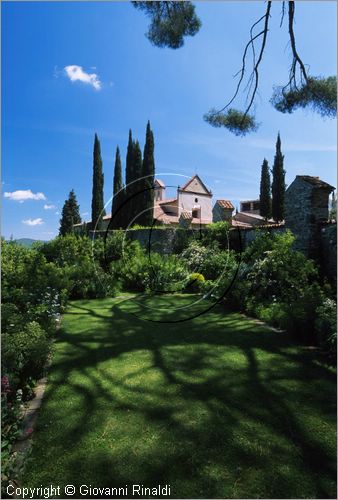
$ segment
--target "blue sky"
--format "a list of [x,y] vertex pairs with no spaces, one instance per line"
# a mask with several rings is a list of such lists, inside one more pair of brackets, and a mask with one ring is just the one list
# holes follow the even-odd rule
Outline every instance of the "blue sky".
[[[84,219],[90,219],[93,139],[96,131],[101,141],[105,180],[105,198],[108,203],[111,196],[115,149],[119,144],[124,164],[129,127],[143,148],[147,119],[151,121],[155,137],[156,173],[168,184],[182,184],[184,177],[198,173],[217,198],[230,199],[236,206],[241,199],[258,197],[261,164],[265,156],[272,167],[277,131],[281,134],[287,184],[298,174],[318,175],[336,187],[336,122],[304,110],[286,116],[274,110],[269,102],[273,86],[287,82],[290,59],[286,25],[279,29],[281,2],[273,2],[271,25],[266,53],[262,64],[256,114],[261,126],[258,131],[243,138],[236,137],[224,129],[215,129],[203,121],[203,114],[213,107],[221,108],[231,96],[237,83],[232,76],[238,71],[251,24],[265,12],[265,2],[196,2],[196,10],[203,24],[197,36],[187,38],[183,48],[176,50],[156,48],[144,37],[149,20],[128,2],[2,2],[2,118],[3,236],[51,239],[58,233],[60,212],[70,190],[74,187]],[[310,68],[310,74],[328,76],[336,73],[336,2],[296,2],[296,30],[298,51]],[[86,81],[70,80],[79,76]]]

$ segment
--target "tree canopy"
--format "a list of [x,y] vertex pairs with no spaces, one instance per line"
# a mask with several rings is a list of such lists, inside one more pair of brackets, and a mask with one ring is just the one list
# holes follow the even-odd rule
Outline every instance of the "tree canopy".
[[80,211],[79,207],[74,190],[72,189],[69,194],[68,198],[65,202],[62,211],[60,222],[60,226],[59,233],[61,236],[65,236],[67,234],[72,234],[74,231],[74,224],[78,224],[81,223]]
[[276,222],[280,222],[284,220],[285,204],[285,171],[283,166],[284,164],[284,156],[281,150],[281,143],[280,134],[278,133],[276,145],[276,153],[274,158],[274,162],[272,172],[273,176],[272,185],[272,217]]
[[92,229],[101,229],[102,222],[102,218],[105,214],[104,205],[104,196],[103,192],[104,184],[104,178],[100,142],[96,133],[94,140],[93,161],[93,175],[92,198]]
[[269,170],[268,161],[264,158],[261,170],[260,194],[260,215],[267,219],[271,218],[271,187],[270,174]]
[[[251,25],[248,41],[244,47],[241,68],[235,75],[238,79],[235,91],[230,100],[220,109],[214,108],[204,114],[204,120],[214,127],[224,127],[234,134],[243,136],[258,129],[258,124],[253,111],[259,84],[261,65],[267,44],[272,5],[271,0],[266,3],[265,13]],[[280,27],[282,27],[286,16],[288,20],[288,33],[292,56],[287,83],[283,86],[274,88],[272,97],[270,101],[274,108],[283,113],[292,113],[299,108],[308,108],[324,117],[335,117],[337,110],[337,91],[336,76],[323,77],[309,74],[296,46],[295,23],[295,1],[282,1],[282,9]],[[184,43],[184,36],[195,36],[200,29],[201,23],[195,12],[194,5],[190,2],[161,1],[157,2],[142,2],[134,1],[133,5],[137,8],[146,12],[151,21],[147,37],[156,47],[180,48]],[[234,108],[233,104],[242,88],[246,94],[246,100],[247,104],[244,110]],[[251,56],[251,69],[248,73],[248,61]]]
[[201,22],[195,13],[195,6],[189,1],[134,1],[133,4],[135,8],[142,10],[150,17],[151,21],[148,31],[146,35],[152,44],[159,47],[169,47],[176,50],[184,45],[184,36],[194,36],[199,30],[201,26]]

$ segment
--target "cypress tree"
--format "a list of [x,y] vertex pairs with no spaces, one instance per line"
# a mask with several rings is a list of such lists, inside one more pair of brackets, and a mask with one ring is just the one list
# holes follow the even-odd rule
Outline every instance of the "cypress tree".
[[118,148],[118,145],[116,149],[115,162],[114,172],[113,187],[113,192],[114,196],[123,188],[122,173],[122,169],[119,146]]
[[153,188],[154,184],[155,169],[154,152],[154,137],[150,126],[150,122],[148,121],[146,129],[146,139],[144,149],[142,169],[142,187],[144,191],[143,196],[142,210],[144,210],[143,214],[140,217],[140,224],[147,226],[151,226],[153,219],[154,192]]
[[102,228],[102,218],[105,214],[104,207],[104,197],[103,193],[104,181],[104,175],[102,169],[102,163],[100,143],[97,134],[95,134],[93,156],[93,176],[92,199],[92,229],[96,229],[98,230]]
[[130,128],[129,132],[129,136],[127,150],[126,160],[125,183],[124,195],[123,196],[125,204],[123,208],[123,226],[125,229],[128,225],[132,217],[132,213],[131,198],[133,187],[132,182],[134,179],[133,169],[134,167],[134,142],[132,138],[132,132]]
[[277,222],[281,222],[284,218],[285,200],[285,171],[283,167],[284,157],[281,151],[281,143],[280,134],[278,133],[276,145],[276,152],[272,172],[273,176],[272,187],[272,215],[273,219]]
[[142,154],[139,142],[137,140],[133,145],[133,176],[132,193],[133,197],[131,199],[131,220],[135,218],[133,223],[139,223],[139,218],[135,219],[139,213],[143,211],[143,207],[144,193],[142,189],[142,185],[143,185],[141,177],[142,177]]
[[260,215],[267,219],[271,218],[271,187],[270,174],[268,165],[268,161],[264,158],[261,170],[260,193]]
[[116,149],[115,162],[113,184],[113,191],[112,214],[112,224],[111,228],[123,228],[123,223],[122,210],[118,210],[123,200],[123,190],[122,171],[122,167],[119,148],[118,145]]
[[62,215],[60,221],[60,226],[59,233],[62,237],[67,234],[72,234],[74,231],[74,224],[78,224],[81,223],[80,211],[79,206],[77,202],[76,197],[74,190],[71,190],[69,194],[68,198],[65,202],[62,211]]

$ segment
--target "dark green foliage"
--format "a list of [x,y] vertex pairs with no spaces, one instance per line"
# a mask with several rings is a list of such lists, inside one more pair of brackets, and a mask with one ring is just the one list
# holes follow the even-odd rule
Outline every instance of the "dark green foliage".
[[310,108],[324,117],[335,117],[337,110],[337,85],[336,76],[332,76],[327,78],[319,77],[311,77],[299,87],[294,87],[285,91],[280,87],[274,89],[274,91],[271,102],[276,109],[283,113],[291,113],[300,108]]
[[150,122],[148,120],[146,131],[146,139],[144,149],[142,171],[140,186],[140,189],[145,191],[142,196],[142,206],[140,212],[143,211],[138,219],[138,224],[145,226],[151,226],[153,222],[154,188],[153,190],[155,173],[154,148],[154,137],[150,126]]
[[122,203],[124,198],[124,193],[122,177],[122,167],[120,155],[119,147],[117,147],[116,151],[114,172],[113,187],[112,215],[112,220],[109,229],[123,228],[123,209],[120,209]]
[[194,273],[200,273],[208,280],[217,280],[221,278],[223,274],[227,274],[229,277],[229,264],[234,257],[234,253],[231,251],[219,249],[215,240],[212,245],[205,246],[201,243],[197,241],[192,241],[186,249],[182,252],[181,257],[190,271]]
[[204,115],[204,120],[211,125],[215,127],[222,127],[226,128],[238,136],[245,136],[247,133],[255,131],[258,129],[258,124],[257,124],[254,116],[235,109],[229,109],[224,112],[219,112],[212,108],[209,112]]
[[130,128],[129,133],[126,161],[126,186],[127,188],[134,178],[133,172],[134,144],[132,136],[132,132]]
[[62,237],[67,234],[72,234],[74,231],[74,224],[77,224],[81,223],[80,211],[79,206],[77,202],[76,197],[74,190],[71,190],[68,198],[65,202],[62,211],[62,216],[61,216],[59,233]]
[[125,184],[125,188],[123,198],[124,204],[122,214],[123,212],[123,228],[127,228],[131,221],[133,212],[132,211],[132,204],[131,197],[133,193],[133,187],[132,183],[134,179],[134,142],[132,136],[132,132],[130,128],[127,150],[126,161]]
[[274,162],[272,172],[273,177],[272,184],[272,217],[276,222],[280,222],[284,220],[285,202],[285,171],[283,167],[284,161],[284,156],[281,151],[281,145],[280,134],[278,133],[276,145],[276,153],[274,158]]
[[3,335],[2,344],[2,355],[5,360],[6,373],[10,373],[17,379],[19,387],[22,387],[30,377],[37,379],[42,375],[43,370],[50,347],[50,343],[47,338],[46,333],[35,320],[24,325],[17,331],[8,333]]
[[114,170],[113,189],[113,193],[114,197],[123,187],[122,174],[122,169],[119,146],[116,148],[115,165]]
[[82,298],[86,298],[101,297],[112,291],[106,277],[100,264],[104,261],[104,246],[102,238],[95,239],[94,242],[85,236],[79,237],[67,236],[62,238],[57,238],[47,243],[41,247],[41,251],[48,261],[52,262],[57,268],[61,270],[66,284],[68,296],[73,299]]
[[334,363],[336,361],[337,353],[337,304],[333,299],[327,298],[322,301],[322,303],[316,308],[316,318],[315,322],[316,330],[318,334],[320,342],[324,349],[329,353]]
[[292,247],[295,238],[289,231],[279,234],[273,234],[262,232],[244,252],[239,278],[231,294],[238,295],[238,302],[243,310],[291,333],[299,339],[308,343],[322,343],[322,335],[316,326],[316,310],[324,303],[330,291],[327,285],[320,285],[318,271],[313,262],[305,257],[301,252],[294,251]]
[[62,310],[65,303],[65,281],[62,275],[62,271],[52,262],[48,262],[41,252],[41,246],[36,246],[32,248],[25,248],[14,242],[3,242],[1,259],[2,277],[2,354],[1,361],[2,375],[2,489],[11,480],[15,479],[14,460],[12,445],[21,433],[20,422],[22,413],[20,407],[22,403],[33,396],[33,389],[36,379],[42,375],[50,347],[49,337],[55,333],[58,316]]
[[102,163],[100,143],[97,134],[95,134],[93,156],[93,175],[92,198],[92,217],[91,230],[100,230],[102,226],[102,218],[105,214],[104,205],[104,176],[102,167]]
[[216,242],[221,249],[227,249],[229,246],[229,234],[230,226],[229,222],[225,221],[220,221],[208,225],[206,229],[201,233],[201,241],[203,245],[208,246],[214,246]]
[[271,187],[270,174],[268,165],[268,161],[264,158],[261,171],[260,192],[260,215],[266,219],[269,219],[271,216]]
[[137,140],[133,145],[133,181],[131,185],[131,196],[130,200],[131,210],[131,215],[130,222],[132,225],[140,222],[138,217],[144,208],[144,193],[143,188],[144,186],[142,178],[142,166],[143,168],[142,154],[139,142]]
[[134,7],[144,11],[151,18],[151,23],[146,37],[156,46],[161,47],[167,47],[175,49],[180,48],[184,43],[184,36],[193,36],[200,30],[201,23],[195,12],[195,6],[189,1],[180,2],[174,1],[133,1]]

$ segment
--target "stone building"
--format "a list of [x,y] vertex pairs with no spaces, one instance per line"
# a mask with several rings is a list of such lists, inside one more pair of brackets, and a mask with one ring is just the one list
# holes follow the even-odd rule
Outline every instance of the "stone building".
[[177,197],[166,199],[165,194],[165,184],[159,179],[155,179],[155,188],[154,219],[157,223],[161,223],[169,225],[183,225],[184,227],[206,225],[212,222],[212,192],[207,188],[198,175],[194,175],[184,186],[177,188]]
[[213,222],[226,221],[231,221],[233,212],[234,211],[234,207],[230,200],[216,200],[215,204],[212,210],[213,218]]
[[254,200],[249,200],[241,201],[240,204],[240,212],[255,214],[259,215],[260,211],[260,202],[259,198]]
[[285,226],[289,229],[296,235],[295,248],[302,251],[308,256],[313,258],[317,258],[320,251],[320,243],[322,223],[328,221],[328,217],[329,195],[335,188],[317,177],[305,175],[297,175],[295,179],[287,189],[285,195]]

